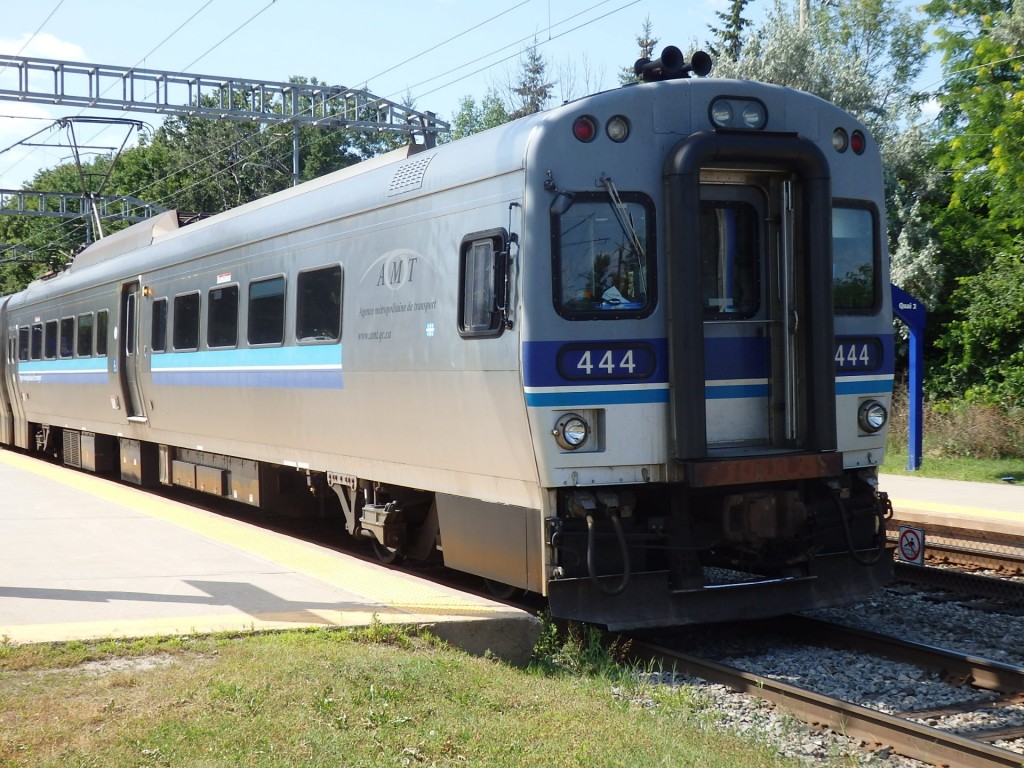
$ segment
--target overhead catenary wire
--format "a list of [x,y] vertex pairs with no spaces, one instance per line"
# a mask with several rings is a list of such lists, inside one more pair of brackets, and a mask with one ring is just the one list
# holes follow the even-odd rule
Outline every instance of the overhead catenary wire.
[[[602,0],[551,25],[547,28],[548,38],[537,44],[542,45],[576,31],[638,3],[641,0],[632,0],[608,12],[555,35],[550,35],[550,31],[567,23],[611,1],[612,0]],[[530,35],[495,49],[483,57],[478,57],[462,65],[423,81],[417,85],[428,83],[450,74],[510,48],[514,46],[519,46],[524,42],[531,39]],[[525,4],[521,2],[454,36],[408,59],[406,63],[451,42],[472,30],[476,29]],[[441,89],[455,84],[491,67],[518,56],[521,52],[516,53],[505,57],[498,61],[456,78],[443,85],[420,95],[427,95]],[[193,64],[206,56],[219,45],[224,43],[244,27],[274,4],[277,0],[272,1],[254,14],[218,43],[201,56],[193,61]],[[192,15],[161,42],[158,46],[154,47],[147,56],[165,43],[208,6],[209,2]],[[130,193],[131,196],[142,197],[144,192],[149,188],[170,178],[172,173],[167,176],[153,181],[149,184]],[[61,233],[59,240],[69,244],[74,242],[69,237],[77,230],[72,228],[70,232],[65,228]],[[250,159],[268,148],[267,144],[263,145],[241,159],[240,163]],[[224,148],[223,152],[232,151],[249,139],[245,137],[236,142]],[[179,174],[197,166],[202,161],[198,161],[190,166],[176,169],[173,175]],[[60,247],[59,243],[55,240],[39,248],[44,249]],[[226,173],[237,167],[237,163],[220,171],[214,175]],[[276,137],[271,145],[284,141],[286,137]],[[330,129],[332,133],[343,132],[345,128]],[[85,221],[79,225],[79,231],[85,232]],[[164,203],[165,199],[150,201],[158,205]],[[191,186],[183,188],[189,190]]]

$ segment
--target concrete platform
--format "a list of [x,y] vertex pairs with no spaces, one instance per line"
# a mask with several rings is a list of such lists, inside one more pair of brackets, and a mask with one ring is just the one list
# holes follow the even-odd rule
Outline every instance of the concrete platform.
[[321,626],[367,626],[373,621],[428,626],[434,634],[471,653],[491,652],[516,664],[527,660],[540,629],[536,618],[500,603],[426,581],[415,576],[82,473],[0,450],[0,639],[18,643]]
[[1024,536],[1024,485],[969,482],[898,475],[880,475],[879,489],[889,494],[897,520],[912,523],[921,523],[929,521],[955,527],[974,527],[994,533]]

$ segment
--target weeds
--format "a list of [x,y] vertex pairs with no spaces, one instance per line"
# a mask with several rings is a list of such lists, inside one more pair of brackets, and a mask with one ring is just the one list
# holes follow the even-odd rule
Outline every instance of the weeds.
[[[924,456],[945,458],[965,458],[987,460],[1024,458],[1024,408],[963,401],[931,401],[924,403],[923,411]],[[890,450],[900,450],[906,444],[908,424],[908,398],[905,390],[898,388],[894,391],[889,436]]]
[[540,614],[542,629],[533,651],[530,667],[544,674],[564,674],[619,679],[628,671],[624,668],[628,656],[629,643],[617,638],[608,642],[604,634],[594,627],[586,627],[571,623],[562,629],[552,618],[549,612],[545,611]]

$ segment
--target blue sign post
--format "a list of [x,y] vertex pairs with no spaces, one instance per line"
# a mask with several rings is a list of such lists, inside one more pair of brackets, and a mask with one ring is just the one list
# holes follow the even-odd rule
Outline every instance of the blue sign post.
[[917,299],[895,285],[891,285],[893,314],[907,326],[909,331],[909,370],[908,461],[907,470],[914,471],[920,468],[922,459],[923,439],[923,348],[926,313],[924,305]]

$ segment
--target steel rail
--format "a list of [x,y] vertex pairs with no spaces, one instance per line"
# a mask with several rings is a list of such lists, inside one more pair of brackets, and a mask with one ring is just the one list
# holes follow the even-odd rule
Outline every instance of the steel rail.
[[772,679],[692,656],[644,641],[634,641],[633,648],[634,653],[674,671],[730,687],[734,690],[772,702],[805,722],[827,726],[837,732],[869,743],[889,746],[899,754],[928,763],[966,768],[1021,768],[1024,755],[996,747],[898,717],[839,700]]
[[803,616],[786,616],[783,626],[786,632],[795,634],[802,640],[811,640],[826,645],[863,651],[897,661],[924,666],[941,672],[944,678],[962,684],[969,684],[979,688],[1007,693],[1024,693],[1024,667],[1007,664],[927,644],[910,641],[858,628],[849,627]]
[[918,585],[924,585],[985,598],[1014,606],[1024,605],[1024,582],[966,572],[950,568],[914,565],[896,562],[894,567],[897,580]]
[[991,562],[1010,570],[1019,569],[1024,563],[1024,538],[1016,531],[999,527],[995,530],[981,530],[931,521],[923,522],[910,522],[899,519],[899,512],[888,524],[890,542],[896,540],[896,531],[903,526],[918,528],[924,531],[926,539],[926,558],[931,554],[946,557],[961,559],[965,562],[975,561],[984,564]]

